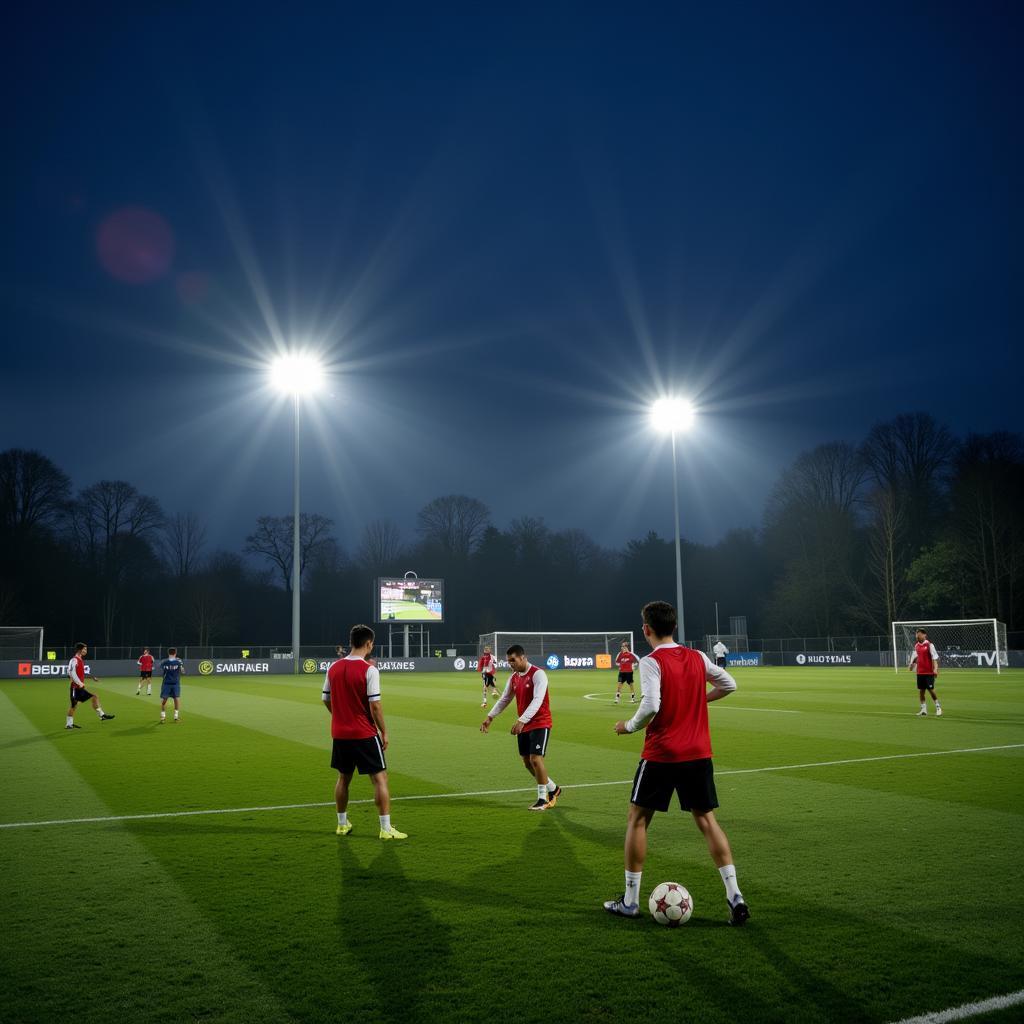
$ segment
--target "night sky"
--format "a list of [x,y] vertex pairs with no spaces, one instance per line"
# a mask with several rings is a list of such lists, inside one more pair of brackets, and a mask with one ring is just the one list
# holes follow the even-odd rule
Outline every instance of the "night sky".
[[700,406],[699,428],[680,440],[683,535],[705,543],[757,522],[777,473],[802,450],[832,439],[859,441],[874,421],[925,408],[957,433],[1023,428],[1020,345],[1021,17],[1016,3],[912,4],[651,5],[508,5],[504,13],[485,5],[306,5],[138,4],[107,12],[23,4],[6,43],[7,113],[0,445],[39,448],[83,487],[101,478],[129,480],[172,512],[198,512],[213,544],[238,549],[259,514],[288,514],[291,504],[291,422],[287,404],[267,389],[261,365],[289,340],[320,351],[333,370],[327,388],[303,413],[303,509],[332,516],[340,542],[351,551],[368,519],[391,518],[412,538],[417,509],[438,494],[465,493],[487,502],[499,527],[520,515],[542,516],[551,528],[581,527],[609,547],[653,530],[672,536],[669,445],[646,426],[646,406],[661,393],[683,391]]

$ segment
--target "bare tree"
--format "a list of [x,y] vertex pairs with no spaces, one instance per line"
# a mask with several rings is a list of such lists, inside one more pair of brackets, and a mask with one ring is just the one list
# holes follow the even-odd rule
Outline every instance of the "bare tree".
[[163,515],[157,500],[140,493],[134,486],[124,481],[101,481],[81,491],[72,508],[71,524],[74,535],[83,551],[95,559],[101,556],[108,561],[113,557],[119,535],[148,539],[163,525]]
[[490,512],[487,506],[478,500],[462,495],[451,495],[434,499],[418,512],[418,529],[426,541],[437,544],[446,554],[466,559],[478,545],[490,521]]
[[896,492],[905,491],[920,493],[933,489],[939,476],[948,468],[956,449],[956,441],[949,431],[926,412],[899,415],[892,420],[874,425],[861,448],[861,455],[871,475],[879,486],[890,488]]
[[373,571],[387,568],[398,559],[402,551],[401,533],[396,524],[386,518],[370,521],[365,527],[356,555],[357,563],[367,569]]
[[[875,626],[887,631],[890,623],[901,617],[907,586],[905,567],[907,563],[905,551],[906,506],[890,488],[879,488],[868,498],[868,506],[871,512],[871,521],[868,532],[868,567],[881,593],[884,606],[884,617],[872,616]],[[874,607],[879,607],[877,602],[869,598],[869,603]]]
[[165,557],[174,575],[180,578],[186,578],[194,574],[198,568],[201,558],[206,536],[206,532],[198,517],[192,512],[186,514],[178,513],[166,521],[164,525],[163,546]]
[[[292,583],[294,516],[261,516],[257,521],[256,530],[247,537],[244,549],[246,553],[263,557],[276,566],[285,589],[290,592]],[[300,578],[304,572],[311,556],[315,554],[318,548],[329,541],[333,520],[318,514],[300,513],[300,562],[299,566]]]
[[57,525],[65,514],[70,496],[71,486],[68,476],[48,458],[35,450],[9,449],[0,454],[0,530],[15,535],[24,535],[39,527]]

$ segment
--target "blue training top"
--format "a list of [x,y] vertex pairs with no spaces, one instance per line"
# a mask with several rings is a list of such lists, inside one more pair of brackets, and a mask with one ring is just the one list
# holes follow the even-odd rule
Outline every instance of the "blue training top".
[[183,667],[183,663],[181,659],[176,656],[166,658],[161,662],[160,666],[163,673],[163,682],[169,684],[180,684],[180,675]]

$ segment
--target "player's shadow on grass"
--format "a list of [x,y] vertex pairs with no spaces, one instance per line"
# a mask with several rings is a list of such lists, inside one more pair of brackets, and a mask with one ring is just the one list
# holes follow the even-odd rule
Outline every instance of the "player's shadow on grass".
[[155,721],[146,724],[125,728],[112,729],[110,730],[116,737],[121,738],[150,733],[155,729],[159,728],[159,722]]
[[[452,953],[451,928],[436,918],[405,874],[403,859],[415,856],[415,849],[403,842],[373,840],[380,849],[364,859],[365,840],[357,847],[350,839],[339,837],[337,844],[340,881],[336,922],[339,942],[359,964],[364,978],[376,996],[371,1007],[346,1006],[346,1016],[353,1020],[366,1015],[403,1024],[446,1016],[456,995],[457,972]],[[388,959],[388,953],[400,947],[406,954],[399,963]]]
[[62,728],[61,730],[57,730],[50,733],[43,734],[11,740],[0,744],[0,749],[12,749],[33,744],[44,740],[51,741],[55,740],[58,736],[66,734],[67,730]]

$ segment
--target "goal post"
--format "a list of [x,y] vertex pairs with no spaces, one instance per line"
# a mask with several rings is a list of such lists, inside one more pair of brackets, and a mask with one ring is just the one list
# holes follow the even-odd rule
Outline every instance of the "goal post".
[[43,660],[44,642],[44,626],[0,626],[0,660]]
[[[634,650],[633,633],[628,631],[558,632],[499,631],[479,635],[478,656],[485,646],[490,646],[495,658],[503,661],[507,649],[516,644],[521,645],[532,662],[540,667],[577,667],[611,668],[623,642],[628,642],[630,650]],[[604,665],[604,657],[598,662],[599,656],[608,656],[609,662]],[[566,666],[566,658],[571,659]]]
[[893,621],[892,626],[892,646],[894,665],[896,672],[909,665],[916,641],[916,630],[921,629],[926,631],[939,656],[940,669],[959,668],[994,668],[998,674],[1008,665],[1006,624],[993,618],[984,619]]

